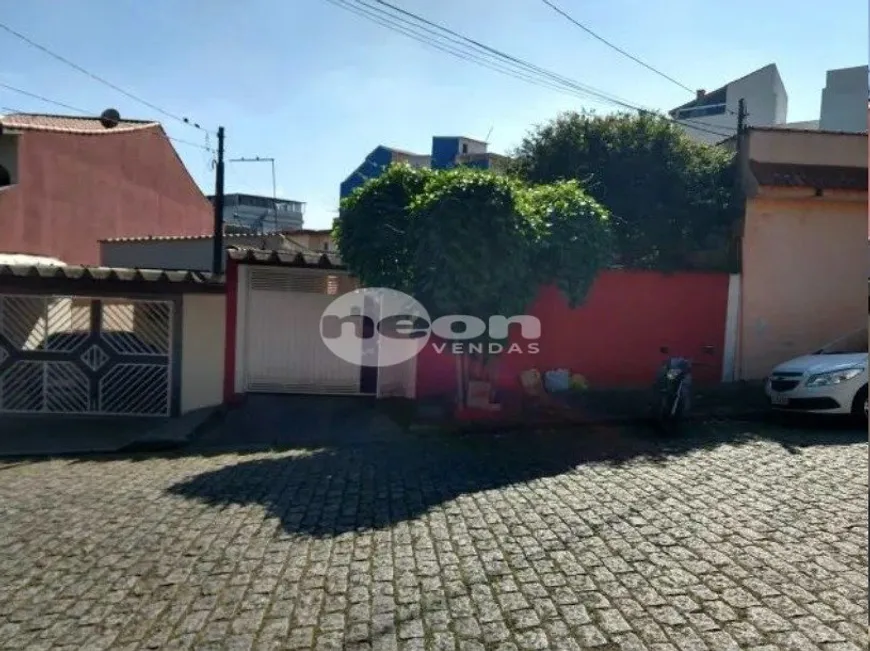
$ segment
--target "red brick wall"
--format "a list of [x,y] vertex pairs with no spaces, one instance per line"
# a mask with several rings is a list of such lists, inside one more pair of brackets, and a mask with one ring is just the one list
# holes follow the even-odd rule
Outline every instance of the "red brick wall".
[[[502,354],[499,364],[499,385],[506,389],[519,389],[519,373],[531,367],[542,372],[563,367],[584,375],[593,388],[639,387],[651,385],[657,368],[663,359],[659,347],[668,346],[673,353],[691,357],[712,366],[696,368],[696,382],[717,382],[721,378],[729,279],[727,274],[684,273],[671,275],[636,271],[607,271],[598,278],[583,306],[572,311],[556,288],[545,288],[529,311],[541,321],[540,352],[536,355]],[[431,339],[418,358],[417,394],[422,397],[451,393],[455,386],[455,367],[448,348],[442,355],[434,350]],[[703,346],[715,346],[715,355],[703,354]]]
[[212,206],[199,190],[168,141],[157,127],[145,130],[107,135],[83,135],[33,131],[26,132],[19,138],[18,161],[18,186],[0,192],[0,251],[19,252],[53,256],[72,264],[99,264],[99,238],[150,235],[194,235],[210,233],[213,221]]

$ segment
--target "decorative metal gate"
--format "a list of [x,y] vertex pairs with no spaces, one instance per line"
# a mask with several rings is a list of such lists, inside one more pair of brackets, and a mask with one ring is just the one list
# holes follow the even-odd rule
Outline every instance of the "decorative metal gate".
[[171,364],[173,305],[170,301],[151,300],[107,299],[73,296],[0,295],[0,413],[42,413],[159,416],[169,416],[171,404]]

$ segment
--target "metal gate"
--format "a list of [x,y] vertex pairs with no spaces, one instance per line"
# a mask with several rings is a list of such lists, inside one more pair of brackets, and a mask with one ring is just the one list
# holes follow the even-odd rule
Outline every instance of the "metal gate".
[[169,416],[171,407],[171,365],[173,306],[172,301],[92,298],[75,296],[0,295],[0,413],[34,413],[157,416]]
[[360,367],[338,358],[325,345],[320,335],[320,320],[324,310],[338,295],[355,288],[355,282],[346,275],[330,275],[318,270],[250,266],[248,270],[248,280],[246,284],[244,352],[245,388],[249,392],[359,395],[361,384]]

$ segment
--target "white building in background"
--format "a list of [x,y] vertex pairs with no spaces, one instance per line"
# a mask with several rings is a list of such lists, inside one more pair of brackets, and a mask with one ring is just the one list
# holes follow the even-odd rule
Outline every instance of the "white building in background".
[[770,64],[745,76],[735,80],[713,91],[698,90],[695,99],[671,110],[669,114],[693,139],[711,144],[716,143],[736,134],[740,99],[744,99],[747,114],[746,125],[766,127],[786,124],[788,97],[776,64]]
[[[305,202],[256,195],[242,194],[226,194],[224,198],[224,210],[223,220],[228,232],[263,233],[303,229]],[[208,196],[209,200],[214,202],[214,196]]]
[[867,130],[868,72],[868,65],[831,70],[826,73],[826,87],[822,90],[819,129],[833,131],[862,132]]
[[787,122],[788,96],[775,64],[771,64],[711,92],[699,90],[695,99],[669,111],[669,115],[695,140],[708,143],[716,143],[736,133],[739,99],[745,100],[747,126],[776,127],[799,130],[817,130],[851,132],[866,132],[868,125],[868,66],[829,70],[826,75],[826,85],[822,91],[819,119],[796,122]]

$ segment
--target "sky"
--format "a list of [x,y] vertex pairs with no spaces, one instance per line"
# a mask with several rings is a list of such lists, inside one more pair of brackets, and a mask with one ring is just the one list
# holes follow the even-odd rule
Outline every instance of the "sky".
[[[168,114],[187,118],[204,128],[196,129],[135,101],[0,30],[0,82],[94,114],[113,106],[123,117],[160,120],[170,136],[193,144],[175,143],[191,174],[207,195],[214,191],[213,155],[201,147],[214,147],[216,126],[225,126],[227,158],[274,157],[279,196],[307,203],[306,227],[327,228],[337,213],[339,184],[379,144],[428,154],[433,134],[488,139],[491,152],[508,153],[531,128],[569,110],[614,111],[614,107],[519,80],[454,57],[350,13],[324,0],[0,0],[1,22]],[[788,121],[817,119],[826,70],[867,64],[867,0],[829,0],[826,11],[804,11],[795,0],[732,0],[727,4],[692,0],[554,0],[556,4],[598,34],[691,88],[712,90],[769,63],[777,63],[789,96]],[[691,99],[692,94],[608,48],[554,12],[540,0],[390,0],[394,4],[521,59],[642,107],[668,110]],[[269,164],[226,163],[226,191],[272,195]],[[0,113],[14,110],[71,114],[71,110],[0,88]]]

